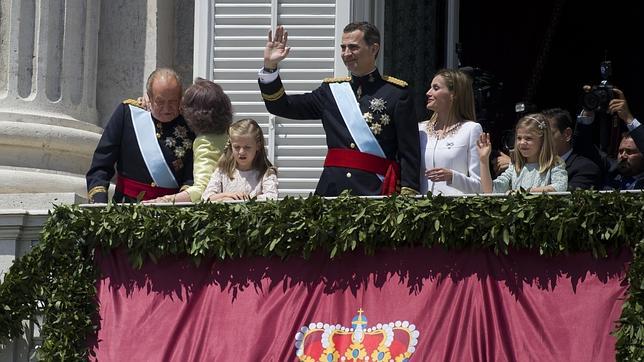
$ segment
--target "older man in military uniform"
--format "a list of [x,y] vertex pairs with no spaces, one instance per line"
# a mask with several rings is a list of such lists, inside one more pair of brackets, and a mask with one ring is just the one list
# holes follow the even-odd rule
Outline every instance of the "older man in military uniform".
[[266,107],[273,114],[290,119],[321,119],[325,130],[328,149],[323,172],[316,189],[316,194],[324,196],[336,196],[346,189],[355,195],[389,195],[401,187],[400,193],[416,194],[419,187],[419,139],[417,123],[411,97],[406,83],[393,77],[381,76],[375,65],[380,46],[380,36],[377,27],[365,22],[348,24],[344,29],[341,46],[343,61],[352,75],[345,77],[325,79],[321,86],[310,93],[299,95],[286,95],[277,70],[279,62],[287,57],[290,49],[287,45],[288,33],[280,25],[275,31],[274,37],[270,31],[264,53],[264,67],[259,73],[259,84]]
[[117,175],[114,202],[131,202],[139,200],[149,200],[162,196],[176,193],[192,184],[193,162],[192,144],[195,136],[180,113],[180,103],[182,95],[181,81],[174,70],[164,68],[156,69],[149,77],[146,86],[151,112],[141,109],[136,101],[128,100],[118,106],[105,128],[94,154],[90,169],[86,175],[89,201],[93,203],[107,203],[109,184],[117,169]]

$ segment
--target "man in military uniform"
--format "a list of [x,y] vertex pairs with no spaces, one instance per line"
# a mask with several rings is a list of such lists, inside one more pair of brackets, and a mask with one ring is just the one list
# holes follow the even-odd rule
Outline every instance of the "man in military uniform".
[[355,195],[385,195],[393,193],[400,186],[400,193],[417,194],[419,187],[419,140],[418,129],[411,97],[406,83],[393,77],[381,76],[376,67],[376,59],[380,46],[380,36],[377,27],[365,22],[348,24],[344,29],[341,47],[343,61],[352,75],[346,77],[325,79],[321,86],[312,92],[300,95],[286,95],[277,70],[279,62],[287,57],[290,49],[287,45],[288,33],[279,25],[273,37],[270,31],[264,53],[264,67],[259,73],[259,86],[268,111],[282,117],[294,119],[321,119],[325,130],[328,149],[323,172],[316,188],[316,194],[324,196],[336,196],[346,189]]
[[132,202],[138,199],[147,200],[176,193],[192,184],[193,162],[192,144],[195,136],[180,113],[180,103],[182,95],[181,81],[173,69],[159,68],[149,76],[146,86],[151,112],[146,111],[138,106],[136,101],[128,100],[119,105],[108,122],[95,151],[90,169],[86,175],[89,201],[93,203],[107,203],[109,185],[116,169],[117,175],[114,202]]

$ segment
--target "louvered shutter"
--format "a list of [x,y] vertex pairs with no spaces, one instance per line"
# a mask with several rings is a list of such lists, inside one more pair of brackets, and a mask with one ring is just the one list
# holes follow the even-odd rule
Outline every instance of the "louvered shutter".
[[[291,195],[306,195],[313,192],[320,176],[326,149],[325,135],[320,120],[290,120],[270,115],[264,106],[257,84],[257,72],[263,63],[263,51],[269,30],[278,24],[284,25],[289,34],[288,40],[291,51],[288,58],[280,63],[280,73],[287,93],[292,94],[307,92],[317,88],[323,78],[334,76],[334,69],[338,63],[336,40],[337,35],[336,18],[343,27],[348,17],[348,0],[321,0],[313,1],[291,0],[249,0],[245,1],[215,0],[212,9],[212,53],[211,79],[222,86],[233,102],[235,120],[252,117],[261,125],[267,140],[269,157],[278,168],[279,187],[280,197]],[[335,8],[340,5],[345,9]]]

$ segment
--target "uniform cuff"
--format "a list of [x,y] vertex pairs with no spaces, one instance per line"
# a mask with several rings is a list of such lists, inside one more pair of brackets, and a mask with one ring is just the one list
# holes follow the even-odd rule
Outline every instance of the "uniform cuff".
[[91,203],[107,203],[107,188],[103,186],[98,186],[91,188],[88,192],[88,201]]
[[629,123],[628,122],[627,127],[630,133],[631,130],[632,131],[636,128],[640,126],[641,124],[636,118],[632,118],[634,119]]
[[270,83],[276,80],[279,75],[279,71],[277,70],[273,72],[266,72],[262,67],[258,72],[259,81],[265,84]]
[[585,125],[591,125],[594,121],[594,116],[587,116],[579,115],[577,118],[577,123],[579,123]]
[[416,190],[412,188],[408,187],[402,187],[400,191],[400,195],[409,196],[415,196],[419,194],[420,193]]

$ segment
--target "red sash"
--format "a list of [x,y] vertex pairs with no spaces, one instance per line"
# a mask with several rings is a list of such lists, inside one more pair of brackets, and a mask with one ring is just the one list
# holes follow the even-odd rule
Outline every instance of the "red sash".
[[394,161],[358,151],[357,150],[333,148],[328,150],[324,164],[325,167],[340,167],[356,169],[385,176],[383,182],[381,195],[390,195],[395,192],[400,174],[399,165]]
[[146,183],[142,183],[125,177],[119,174],[117,178],[116,186],[116,190],[129,197],[136,199],[141,192],[144,192],[142,200],[150,200],[158,197],[177,193],[180,190],[172,188],[165,188],[151,185]]

